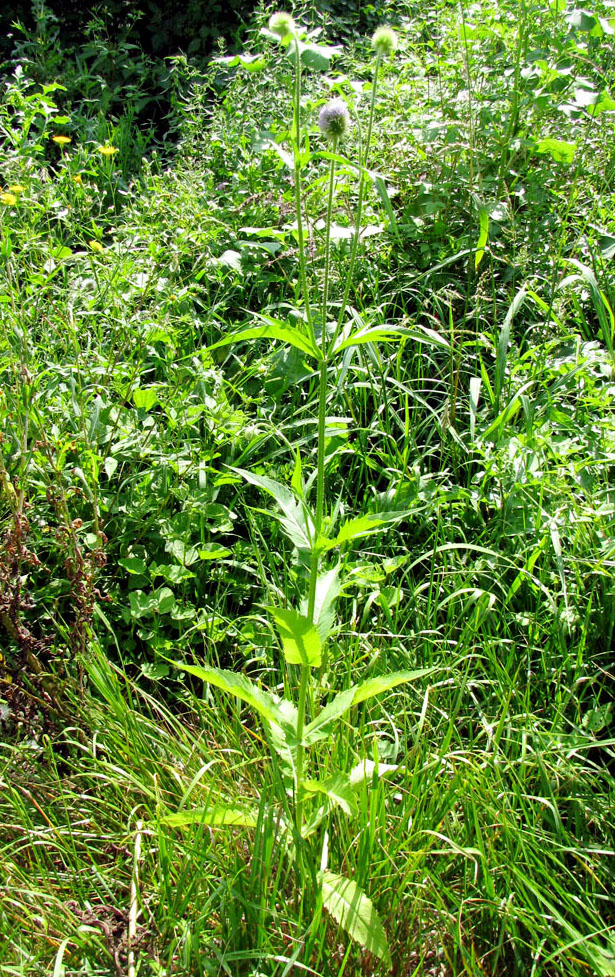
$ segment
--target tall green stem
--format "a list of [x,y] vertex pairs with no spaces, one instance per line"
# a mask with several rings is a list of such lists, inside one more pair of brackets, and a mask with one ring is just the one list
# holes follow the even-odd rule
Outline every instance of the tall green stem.
[[351,284],[354,277],[354,272],[358,250],[361,229],[362,211],[365,191],[366,171],[368,165],[373,125],[374,114],[380,67],[384,55],[378,53],[376,61],[370,104],[370,109],[367,133],[364,150],[360,161],[359,190],[356,214],[355,231],[352,241],[351,254],[344,291],[333,342],[337,339],[343,324],[344,317],[348,302]]
[[[327,327],[328,305],[329,276],[330,266],[330,239],[335,178],[335,159],[330,160],[328,200],[325,233],[325,252],[324,275],[321,312],[321,346],[323,358],[326,362],[327,350]],[[335,155],[337,149],[337,138],[332,139],[332,150]]]
[[298,35],[294,34],[295,52],[295,67],[293,135],[294,170],[295,205],[299,254],[301,288],[303,295],[307,322],[311,337],[315,340],[308,287],[302,209],[301,151],[301,134],[300,123],[301,101],[301,59]]

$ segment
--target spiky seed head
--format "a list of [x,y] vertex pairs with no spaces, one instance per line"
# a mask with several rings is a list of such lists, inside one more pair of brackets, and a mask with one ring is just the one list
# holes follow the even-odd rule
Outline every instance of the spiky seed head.
[[330,140],[339,139],[346,135],[350,127],[350,118],[347,106],[344,100],[340,98],[336,98],[329,101],[320,111],[318,121],[319,126],[324,135]]
[[269,20],[268,25],[270,31],[282,39],[289,38],[295,31],[295,24],[291,15],[286,12],[277,12],[272,15]]
[[373,49],[379,57],[389,57],[394,53],[398,45],[398,41],[397,34],[391,28],[384,26],[380,26],[373,34],[371,43]]

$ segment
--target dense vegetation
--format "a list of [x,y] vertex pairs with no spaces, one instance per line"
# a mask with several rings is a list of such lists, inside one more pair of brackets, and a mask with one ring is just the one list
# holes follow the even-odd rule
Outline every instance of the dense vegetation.
[[[258,8],[238,50],[223,47],[208,63],[180,54],[162,60],[121,36],[113,46],[96,19],[67,55],[51,12],[40,6],[36,32],[15,29],[2,75],[0,225],[0,730],[0,970],[8,975],[365,975],[568,977],[615,975],[613,657],[615,612],[614,215],[615,22],[609,5],[517,0],[368,5],[306,3],[284,18]],[[371,33],[384,18],[396,32]]]

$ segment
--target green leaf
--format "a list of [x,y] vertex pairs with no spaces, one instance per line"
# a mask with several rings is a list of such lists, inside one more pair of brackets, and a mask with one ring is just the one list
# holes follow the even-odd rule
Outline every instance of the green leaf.
[[352,705],[365,701],[402,684],[412,682],[433,672],[434,668],[424,668],[411,671],[400,671],[381,676],[376,677],[366,680],[353,688],[354,695]]
[[547,138],[539,141],[536,147],[537,152],[541,154],[549,154],[555,162],[571,163],[574,157],[576,150],[576,143],[571,143],[551,138]]
[[160,818],[161,822],[172,827],[186,827],[197,824],[212,826],[231,825],[254,828],[258,822],[258,812],[247,810],[220,802],[204,808],[194,809],[190,811],[183,811],[167,815]]
[[175,605],[175,598],[172,591],[168,587],[163,587],[152,593],[147,594],[142,591],[138,590],[130,592],[129,596],[130,612],[132,617],[136,619],[155,614],[153,613],[165,614],[170,612]]
[[339,719],[350,709],[354,702],[356,687],[352,687],[338,694],[315,718],[304,730],[303,743],[306,748],[328,737]]
[[267,610],[275,622],[282,645],[285,659],[288,664],[308,665],[312,667],[320,667],[322,643],[319,632],[308,618],[292,609],[286,609],[269,606]]
[[306,66],[316,70],[325,71],[329,69],[331,58],[342,53],[342,46],[327,46],[293,40],[289,45],[287,51],[289,57],[295,60],[296,54],[296,44],[298,43],[301,60]]
[[489,211],[482,201],[474,194],[474,202],[478,211],[479,223],[479,234],[476,246],[474,266],[476,272],[482,260],[489,235]]
[[147,564],[142,558],[134,557],[126,557],[118,560],[118,564],[125,569],[131,574],[137,574],[141,575],[147,573]]
[[589,91],[586,89],[577,89],[575,92],[575,101],[577,105],[584,107],[591,116],[595,117],[605,112],[615,111],[615,102],[607,92],[599,93],[595,91]]
[[400,340],[408,335],[408,331],[405,327],[389,326],[391,327],[383,326],[379,327],[366,327],[353,333],[347,338],[335,345],[334,353],[336,354],[348,348],[374,342],[385,341],[393,341]]
[[292,346],[313,357],[320,359],[321,355],[319,350],[314,344],[311,338],[297,328],[270,317],[252,313],[264,323],[258,326],[252,326],[226,336],[208,348],[210,351],[248,339],[276,339],[287,343]]
[[354,817],[358,815],[358,804],[348,776],[340,772],[322,781],[302,781],[302,788],[308,793],[321,793],[326,795],[335,805],[340,807],[348,816]]
[[399,233],[396,218],[391,203],[385,181],[381,176],[372,171],[368,171],[370,177],[384,207],[392,229],[399,240]]
[[178,668],[232,695],[249,705],[267,721],[274,724],[283,725],[284,719],[277,702],[271,693],[261,689],[245,675],[228,670],[214,667],[193,666],[178,662],[171,662]]
[[148,388],[136,388],[133,392],[132,397],[135,407],[147,411],[151,410],[158,402],[158,397],[155,389],[150,387]]
[[323,904],[338,923],[356,942],[383,961],[387,967],[391,967],[391,962],[387,939],[382,923],[372,903],[355,882],[329,871],[324,871],[321,876]]
[[218,257],[210,258],[210,264],[225,267],[231,268],[241,275],[243,271],[241,261],[241,253],[232,249],[227,249]]
[[336,354],[346,348],[370,342],[385,340],[391,341],[404,339],[426,344],[448,350],[450,346],[448,339],[434,330],[424,326],[404,327],[391,327],[382,326],[378,327],[364,327],[349,335],[346,330],[341,334],[333,351]]
[[199,547],[198,551],[198,555],[201,560],[206,560],[223,559],[232,554],[231,550],[219,543],[213,542],[208,542]]
[[376,762],[370,759],[365,759],[350,770],[349,781],[350,785],[355,788],[365,783],[371,783],[375,775],[379,778],[399,771],[399,764],[390,764],[383,762]]
[[183,540],[179,539],[173,539],[166,542],[165,547],[166,552],[170,553],[183,567],[188,567],[197,562],[199,558],[199,552],[196,546],[191,545]]
[[341,586],[339,578],[339,565],[318,576],[316,588],[314,611],[314,623],[323,642],[327,639],[333,627],[334,615],[334,603],[340,592]]
[[523,303],[527,294],[526,288],[522,287],[515,296],[508,310],[501,329],[499,337],[496,359],[495,390],[495,411],[499,414],[500,404],[500,397],[504,383],[507,355],[510,337],[511,326],[515,315]]
[[301,500],[297,501],[291,490],[286,486],[266,476],[257,475],[244,469],[231,468],[248,482],[264,490],[277,502],[283,514],[275,514],[284,530],[291,541],[299,550],[311,550],[315,534],[312,516],[306,505]]
[[252,55],[244,52],[233,56],[220,57],[213,59],[214,63],[226,66],[228,68],[241,67],[252,73],[263,69],[268,63],[262,55]]

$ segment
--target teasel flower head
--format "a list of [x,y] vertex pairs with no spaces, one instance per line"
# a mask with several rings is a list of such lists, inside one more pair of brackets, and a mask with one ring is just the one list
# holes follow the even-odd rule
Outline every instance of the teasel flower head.
[[344,100],[340,98],[331,99],[320,111],[318,120],[319,128],[328,139],[333,140],[339,139],[346,135],[350,127],[350,118],[347,106]]
[[291,15],[285,12],[277,12],[272,15],[269,20],[268,25],[269,30],[283,40],[292,36],[296,30],[294,21]]
[[381,26],[373,33],[371,44],[373,49],[379,57],[389,57],[394,53],[398,45],[398,41],[397,34],[390,28],[385,26]]

